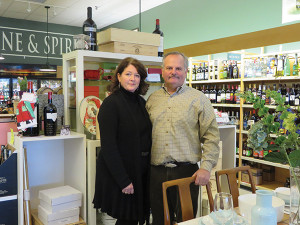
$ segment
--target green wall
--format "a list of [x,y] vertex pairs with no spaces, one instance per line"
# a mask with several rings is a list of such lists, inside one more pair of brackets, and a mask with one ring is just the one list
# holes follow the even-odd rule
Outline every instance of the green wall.
[[[287,24],[281,24],[281,20],[282,0],[173,0],[162,5],[149,10],[142,13],[141,20],[142,28],[142,32],[152,32],[155,27],[155,19],[159,18],[161,22],[161,29],[164,33],[164,49],[191,44],[216,39],[282,26]],[[0,17],[0,37],[4,27],[11,27],[23,29],[45,31],[46,27],[46,23],[15,19]],[[25,57],[21,54],[18,56],[6,56],[5,63],[14,63],[43,64],[45,60],[44,56],[41,52],[41,57]],[[77,27],[53,24],[49,24],[49,32],[68,34],[70,38],[75,34],[81,33],[81,27]],[[122,28],[130,30],[139,27],[139,16],[137,15],[112,25],[110,27]],[[297,41],[296,43],[283,44],[282,50],[296,49],[300,49],[300,45]],[[61,55],[55,55],[52,59],[50,54],[50,64],[61,65]],[[278,51],[280,46],[269,46],[265,48],[266,52]],[[212,55],[212,58],[219,57],[223,58],[226,54]],[[250,49],[249,51],[259,53],[260,49]],[[2,48],[3,44],[1,40],[0,45],[0,52],[5,53]],[[207,60],[207,55],[199,57]],[[42,42],[44,37],[37,41]]]
[[[142,13],[142,32],[152,32],[155,27],[155,19],[159,17],[161,24],[161,29],[164,33],[164,49],[201,42],[242,34],[287,25],[281,23],[282,9],[282,0],[173,0],[162,5]],[[109,26],[126,29],[132,29],[138,27],[139,21],[139,17],[135,16]],[[283,45],[282,50],[296,49],[300,49],[300,43],[295,43],[287,45]],[[269,48],[265,48],[265,51],[279,51],[279,46],[274,46]],[[250,49],[255,52],[260,53],[260,49]]]

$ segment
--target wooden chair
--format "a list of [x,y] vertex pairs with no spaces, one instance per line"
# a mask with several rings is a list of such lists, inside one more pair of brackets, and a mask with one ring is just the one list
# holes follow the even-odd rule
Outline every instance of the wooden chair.
[[217,188],[217,192],[221,192],[220,177],[220,176],[225,174],[227,177],[229,188],[231,194],[233,199],[233,203],[234,207],[238,207],[238,200],[239,192],[237,178],[237,173],[241,171],[245,171],[248,173],[251,186],[252,193],[254,193],[256,192],[256,188],[252,175],[251,171],[250,166],[243,166],[241,167],[236,167],[236,168],[220,170],[215,172]]
[[[182,220],[184,221],[189,220],[194,218],[194,216],[192,202],[190,190],[190,184],[194,182],[195,182],[195,177],[190,177],[186,178],[179,179],[163,182],[162,186],[163,194],[164,218],[165,224],[166,225],[171,225],[170,216],[168,203],[167,196],[167,188],[171,187],[172,186],[178,186],[180,202],[181,204],[182,216]],[[210,184],[209,182],[206,186],[210,208],[210,212],[212,212],[214,207],[213,206],[213,199]]]

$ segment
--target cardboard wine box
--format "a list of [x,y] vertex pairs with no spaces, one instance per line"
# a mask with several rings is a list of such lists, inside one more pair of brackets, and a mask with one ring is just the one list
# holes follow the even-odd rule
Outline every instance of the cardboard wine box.
[[135,31],[116,28],[110,28],[103,31],[97,33],[97,44],[100,45],[105,44],[111,42],[124,42],[128,43],[145,45],[156,46],[158,47],[160,44],[160,36],[161,35],[157,34],[142,32],[137,32]]
[[[263,173],[262,169],[255,168],[251,168],[251,170],[253,178],[255,185],[261,185],[262,183],[262,171]],[[244,182],[249,183],[250,183],[249,176],[247,172],[243,171],[242,174],[241,180]]]
[[262,165],[263,175],[263,181],[266,181],[271,182],[275,180],[275,167],[273,166],[266,165]]

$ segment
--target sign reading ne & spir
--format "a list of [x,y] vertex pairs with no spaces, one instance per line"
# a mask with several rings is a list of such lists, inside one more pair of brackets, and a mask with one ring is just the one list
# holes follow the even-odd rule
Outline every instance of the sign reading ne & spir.
[[241,61],[241,54],[233,53],[227,53],[227,58],[228,60]]
[[47,34],[45,31],[31,30],[16,28],[6,27],[0,26],[0,49],[3,54],[14,55],[22,55],[30,57],[45,57],[45,54],[47,54],[52,58],[62,58],[62,53],[72,52],[73,47],[73,34],[65,34],[59,33],[49,32],[47,38]]

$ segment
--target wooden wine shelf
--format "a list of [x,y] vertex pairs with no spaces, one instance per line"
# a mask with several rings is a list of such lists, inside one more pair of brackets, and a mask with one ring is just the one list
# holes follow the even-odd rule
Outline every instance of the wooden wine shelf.
[[240,108],[240,105],[238,104],[230,104],[222,103],[224,104],[220,103],[212,103],[212,106],[215,107],[229,107]]
[[[258,163],[272,166],[285,169],[289,169],[290,168],[289,165],[285,165],[280,163],[276,163],[264,160],[258,159],[252,158],[254,157],[241,156],[242,161],[243,160],[250,161]],[[236,155],[236,159],[237,158],[240,156]]]
[[280,77],[260,77],[248,78],[244,78],[243,81],[246,82],[253,82],[268,81],[268,82],[273,81],[290,81],[288,80],[294,81],[294,80],[298,81],[300,80],[300,76],[282,76]]
[[[238,83],[242,80],[240,79],[222,79],[218,80],[207,80],[195,81],[191,81],[191,84],[206,84],[221,83],[230,83],[234,82]],[[186,83],[189,83],[189,81],[186,81]]]
[[[256,185],[256,189],[261,190],[269,190],[273,191],[278,187],[283,187],[285,183],[276,181],[270,182],[263,181],[263,184],[259,185]],[[242,182],[241,180],[241,186],[251,187],[252,186],[248,183],[246,182]]]

